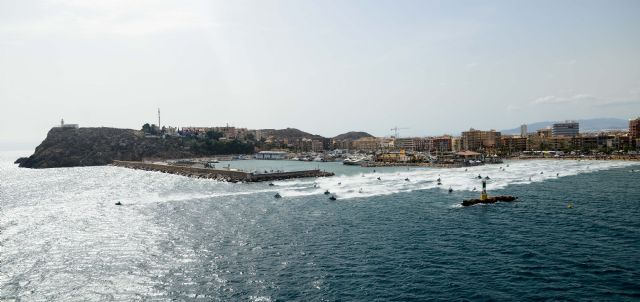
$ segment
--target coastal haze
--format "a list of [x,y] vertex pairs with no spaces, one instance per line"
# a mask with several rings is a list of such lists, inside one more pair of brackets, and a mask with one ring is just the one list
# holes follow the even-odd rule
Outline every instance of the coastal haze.
[[381,136],[391,135],[392,126],[406,127],[401,136],[456,134],[470,127],[497,130],[540,121],[607,117],[629,119],[640,110],[640,39],[640,9],[637,1],[584,1],[578,2],[537,1],[532,3],[408,1],[343,2],[291,1],[266,2],[192,1],[188,3],[169,1],[0,1],[0,101],[2,105],[0,144],[6,149],[27,149],[35,147],[61,118],[88,127],[112,127],[138,129],[144,122],[155,123],[157,107],[162,108],[164,126],[215,126],[227,124],[252,129],[293,127],[328,137],[354,130]]
[[640,1],[525,2],[407,1],[87,1],[76,0],[0,1],[0,301],[450,301],[557,300],[632,301],[640,298],[640,198]]

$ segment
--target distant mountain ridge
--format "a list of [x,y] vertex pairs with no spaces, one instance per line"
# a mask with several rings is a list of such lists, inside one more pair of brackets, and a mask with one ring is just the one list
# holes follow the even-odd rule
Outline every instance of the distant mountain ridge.
[[352,140],[356,140],[362,138],[368,137],[372,137],[374,136],[366,132],[358,131],[350,131],[352,132],[343,133],[332,138],[338,140],[343,140],[347,139]]
[[[299,139],[303,138],[315,140],[320,140],[331,139],[331,138],[327,138],[320,135],[313,134],[294,128],[288,128],[284,129],[260,129],[262,137],[267,137],[272,136],[280,139],[284,138],[291,139]],[[351,131],[346,133],[340,134],[332,138],[333,139],[340,140],[349,139],[354,140],[365,137],[373,137],[372,135],[366,132],[358,131]]]
[[276,138],[298,139],[305,138],[310,139],[321,140],[325,139],[324,137],[306,132],[295,128],[288,128],[284,129],[260,129],[262,137],[268,137],[272,136]]
[[[604,130],[611,129],[619,129],[621,130],[628,129],[629,121],[624,119],[612,118],[596,118],[592,119],[586,119],[576,120],[579,124],[580,132],[591,132]],[[533,132],[547,127],[551,127],[555,123],[562,122],[564,121],[546,121],[542,122],[539,122],[527,124],[528,132]],[[501,134],[520,134],[520,127],[518,127],[509,129],[501,130]]]

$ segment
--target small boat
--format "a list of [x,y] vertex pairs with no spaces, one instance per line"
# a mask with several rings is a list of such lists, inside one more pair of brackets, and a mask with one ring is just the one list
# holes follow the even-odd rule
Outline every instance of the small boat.
[[487,176],[486,175],[485,180],[489,180],[490,178],[491,177]]
[[365,161],[361,158],[346,158],[343,162],[344,165],[351,165],[358,166],[360,165]]
[[326,195],[329,195],[330,194],[329,190],[327,190],[323,193]]
[[274,196],[276,199],[283,197],[278,193],[277,192]]
[[341,185],[341,182],[338,182],[338,185]]
[[438,180],[437,185],[441,185],[443,184],[439,181]]
[[448,192],[451,193],[453,192],[453,189],[450,187],[449,186]]
[[119,206],[123,204],[119,201],[114,204]]
[[404,180],[406,181],[410,181],[409,178],[405,178]]
[[544,174],[544,172],[540,172],[540,174]]
[[377,180],[381,180],[381,178],[379,177],[377,177]]
[[267,185],[271,186],[274,186],[274,183],[270,183]]
[[338,199],[334,196],[336,195],[331,195],[333,196],[329,197],[329,201],[330,200],[334,201]]
[[479,179],[482,179],[482,176],[480,174],[476,177]]

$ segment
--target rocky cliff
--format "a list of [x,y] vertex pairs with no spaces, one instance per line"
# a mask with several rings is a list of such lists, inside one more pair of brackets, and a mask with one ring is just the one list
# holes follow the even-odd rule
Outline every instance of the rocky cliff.
[[147,158],[178,158],[191,157],[200,155],[186,147],[182,139],[169,137],[165,139],[156,137],[147,137],[140,131],[129,129],[105,128],[56,128],[50,130],[46,138],[35,150],[34,154],[27,158],[21,158],[16,161],[20,167],[35,168],[43,168],[104,165],[109,164],[114,160],[137,161]]

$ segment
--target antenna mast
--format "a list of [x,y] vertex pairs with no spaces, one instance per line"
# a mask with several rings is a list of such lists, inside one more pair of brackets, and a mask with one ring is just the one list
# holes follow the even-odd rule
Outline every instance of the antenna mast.
[[158,128],[160,131],[161,127],[161,121],[160,110],[158,107]]

